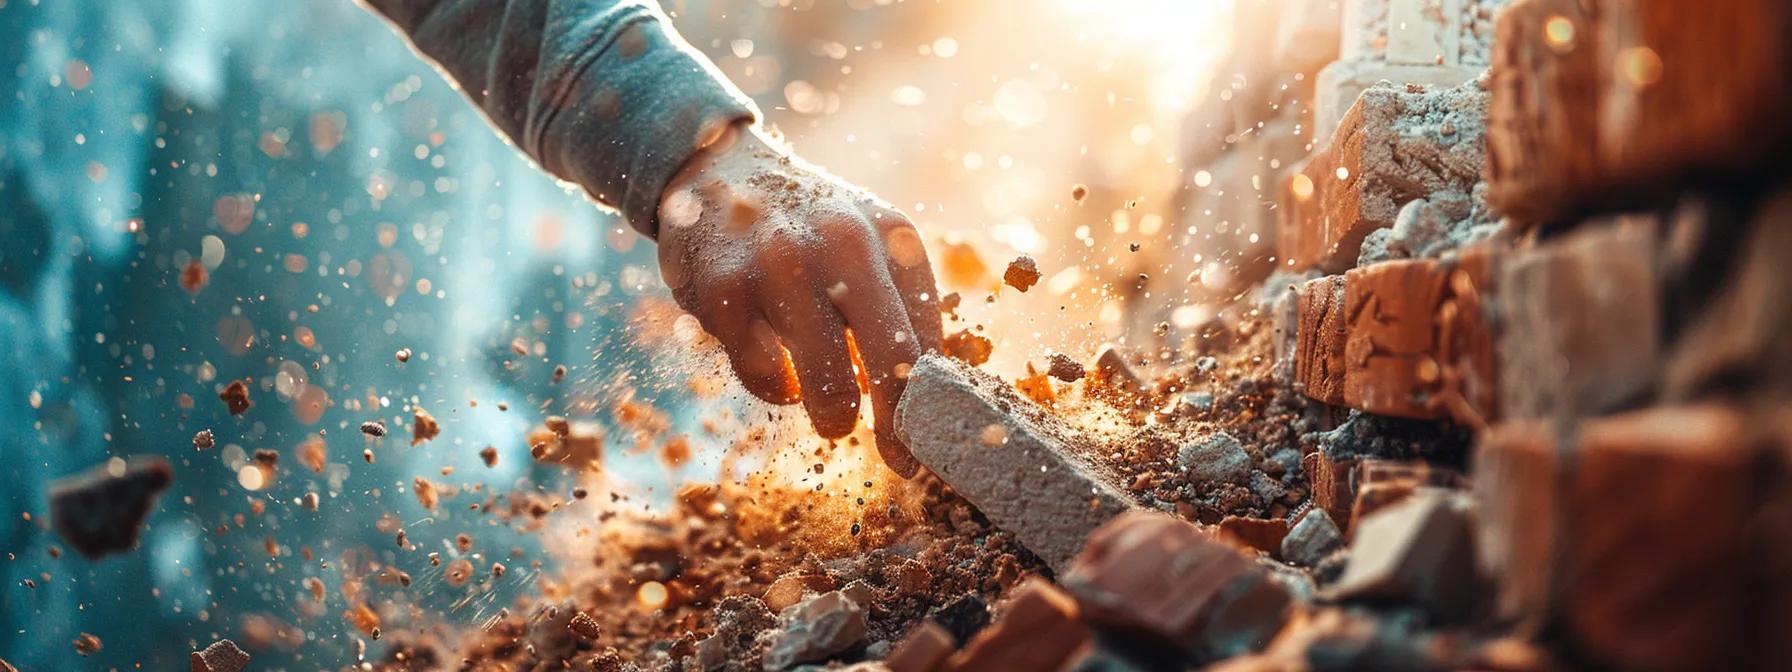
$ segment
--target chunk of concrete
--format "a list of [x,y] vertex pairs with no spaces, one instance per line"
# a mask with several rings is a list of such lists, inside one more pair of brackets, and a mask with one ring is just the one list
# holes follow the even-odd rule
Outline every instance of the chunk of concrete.
[[1083,458],[1099,446],[1094,439],[1081,435],[999,379],[932,352],[914,365],[898,410],[897,433],[918,459],[999,526],[1057,571],[1067,568],[1089,535],[1114,516],[1137,507],[1117,484],[1120,479]]
[[1445,489],[1421,487],[1403,501],[1357,521],[1350,556],[1340,580],[1328,589],[1333,598],[1411,603],[1445,620],[1462,621],[1478,612],[1484,584],[1478,572],[1474,546],[1471,504],[1464,496]]
[[865,609],[841,591],[830,591],[788,608],[779,617],[781,629],[774,634],[764,656],[764,668],[769,671],[786,669],[798,663],[823,660],[860,642],[865,638],[868,629]]

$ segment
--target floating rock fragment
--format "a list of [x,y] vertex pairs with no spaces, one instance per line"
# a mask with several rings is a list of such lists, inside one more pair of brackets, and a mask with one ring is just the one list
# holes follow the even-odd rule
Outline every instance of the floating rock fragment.
[[63,539],[89,560],[109,554],[129,550],[136,545],[141,527],[158,495],[169,486],[173,478],[172,469],[167,460],[160,457],[140,457],[127,461],[116,459],[81,474],[59,480],[52,485],[48,494],[52,526]]

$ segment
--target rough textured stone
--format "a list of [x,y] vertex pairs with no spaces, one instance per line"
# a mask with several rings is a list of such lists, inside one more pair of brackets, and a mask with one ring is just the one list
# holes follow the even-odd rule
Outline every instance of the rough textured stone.
[[1499,272],[1499,297],[1505,309],[1505,322],[1498,340],[1500,408],[1504,417],[1518,419],[1594,413],[1611,410],[1645,395],[1654,383],[1659,359],[1660,303],[1654,221],[1643,219],[1590,223],[1568,235],[1531,250],[1509,256]]
[[200,651],[190,653],[191,672],[243,672],[247,667],[251,657],[231,640],[223,639],[212,644]]
[[1783,398],[1792,397],[1792,301],[1792,276],[1787,267],[1792,254],[1792,192],[1790,188],[1771,198],[1755,215],[1733,256],[1724,256],[1725,278],[1705,280],[1720,282],[1714,299],[1689,301],[1685,309],[1701,311],[1692,326],[1681,335],[1667,359],[1663,395],[1670,401],[1684,401],[1729,388],[1746,388],[1767,391]]
[[1188,473],[1190,480],[1197,483],[1238,483],[1248,477],[1252,466],[1251,458],[1239,441],[1228,433],[1221,431],[1180,447],[1177,454],[1177,466]]
[[1042,579],[1032,578],[1015,590],[1011,602],[993,626],[978,634],[964,649],[948,661],[948,670],[1055,670],[1069,660],[1090,641],[1090,632],[1080,621],[1077,602]]
[[1294,362],[1294,377],[1300,391],[1312,399],[1335,405],[1344,405],[1344,366],[1346,330],[1345,293],[1346,282],[1342,274],[1318,278],[1301,284],[1298,291],[1298,324]]
[[1196,661],[1207,661],[1260,649],[1283,626],[1291,596],[1256,564],[1191,524],[1159,512],[1134,512],[1116,519],[1092,536],[1086,549],[1062,579],[1092,622],[1148,638],[1175,648]]
[[1341,546],[1343,541],[1342,533],[1324,508],[1313,508],[1303,515],[1282,540],[1280,552],[1282,558],[1292,563],[1305,566],[1315,565]]
[[1321,145],[1337,137],[1349,110],[1357,103],[1364,92],[1384,82],[1394,87],[1422,87],[1433,90],[1448,90],[1475,81],[1482,68],[1427,65],[1390,65],[1380,61],[1340,60],[1322,69],[1316,77],[1314,108],[1314,142]]
[[172,482],[173,472],[167,460],[160,457],[138,457],[126,462],[108,462],[80,474],[58,480],[52,485],[48,494],[52,527],[70,546],[89,559],[96,559],[105,555],[129,550],[136,545],[142,525],[159,495]]
[[764,656],[765,670],[783,670],[797,663],[821,660],[861,642],[867,633],[865,609],[841,591],[832,591],[809,599],[782,612],[779,617],[781,629],[773,636]]
[[1337,599],[1386,600],[1407,602],[1447,620],[1461,620],[1478,610],[1482,589],[1475,558],[1472,519],[1467,501],[1461,496],[1439,488],[1419,488],[1406,500],[1356,522],[1350,556],[1343,574],[1329,590]]
[[1110,519],[1134,506],[1112,475],[1099,471],[1077,453],[1090,447],[1087,440],[995,378],[939,355],[927,354],[914,367],[898,410],[898,434],[920,460],[986,515],[1054,569],[1063,570],[1082,547],[1084,538]]

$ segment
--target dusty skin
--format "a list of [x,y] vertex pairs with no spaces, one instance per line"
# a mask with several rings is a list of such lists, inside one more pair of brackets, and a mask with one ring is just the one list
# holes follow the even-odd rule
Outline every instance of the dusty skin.
[[938,349],[942,334],[936,286],[921,239],[908,218],[894,208],[797,159],[756,127],[739,124],[726,129],[673,178],[660,205],[659,254],[662,274],[678,303],[719,339],[744,387],[757,397],[776,404],[803,403],[818,433],[831,439],[847,435],[856,424],[861,390],[854,359],[860,363],[871,400],[879,453],[888,466],[908,478],[919,466],[894,434],[894,413],[909,368],[924,351]]

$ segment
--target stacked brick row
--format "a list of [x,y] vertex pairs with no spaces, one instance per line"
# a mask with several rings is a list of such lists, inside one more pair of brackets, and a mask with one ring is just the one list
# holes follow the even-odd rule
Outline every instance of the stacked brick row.
[[[1351,94],[1336,63],[1319,80],[1315,115],[1324,120],[1332,100],[1352,99],[1310,158],[1288,174],[1277,244],[1281,265],[1313,276],[1295,289],[1292,365],[1296,387],[1315,400],[1372,414],[1456,423],[1479,431],[1473,469],[1479,566],[1497,586],[1496,616],[1527,634],[1546,634],[1555,654],[1570,663],[1634,669],[1780,669],[1792,664],[1792,647],[1782,636],[1792,620],[1792,415],[1792,182],[1788,178],[1792,109],[1792,6],[1780,0],[1516,0],[1499,12],[1490,51],[1471,54],[1461,22],[1468,0],[1346,3],[1343,59],[1380,58],[1384,69],[1492,66],[1455,88],[1375,85]],[[1314,454],[1308,472],[1349,468]]]

